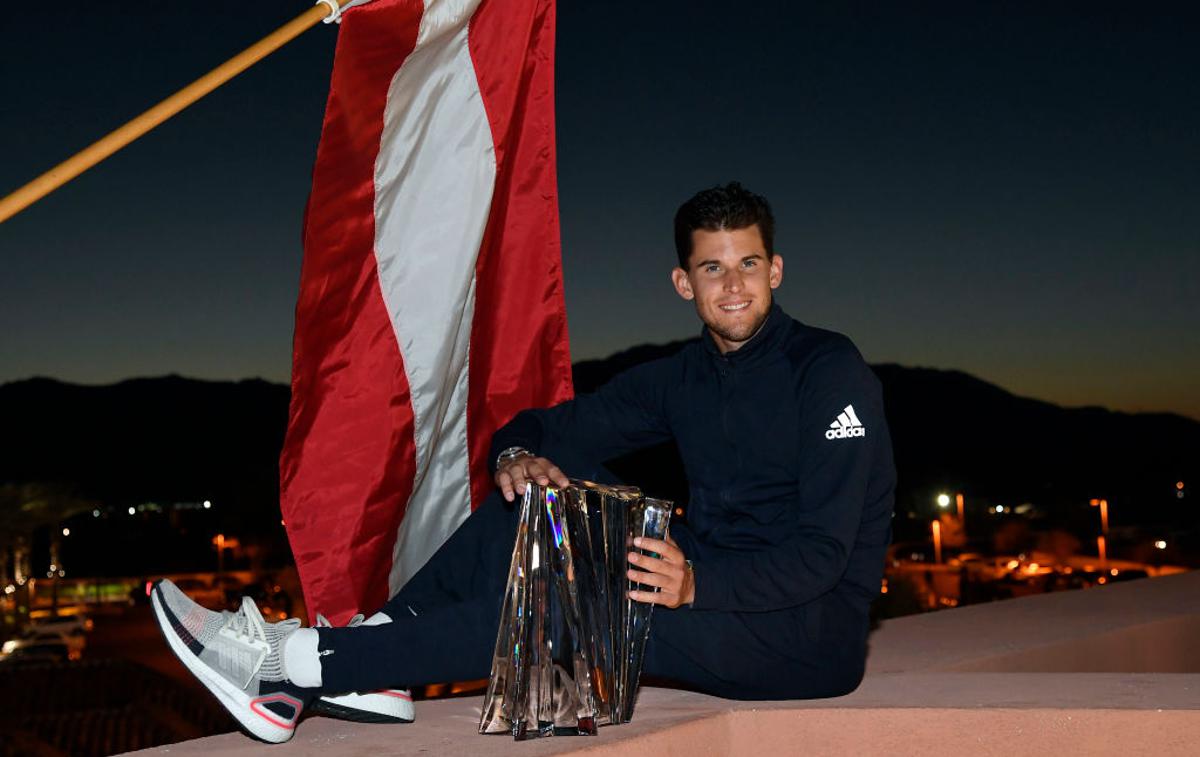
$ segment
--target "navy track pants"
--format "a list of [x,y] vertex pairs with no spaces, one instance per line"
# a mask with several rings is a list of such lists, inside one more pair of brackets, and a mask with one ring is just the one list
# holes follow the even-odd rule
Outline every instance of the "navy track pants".
[[[496,492],[472,514],[410,582],[382,608],[394,622],[374,627],[318,629],[324,692],[366,691],[488,678],[519,511]],[[727,698],[759,700],[831,697],[850,692],[862,681],[868,624],[866,601],[841,595],[837,589],[810,603],[780,611],[747,613],[655,608],[643,667],[643,683],[670,684]],[[672,535],[684,546],[683,524],[672,525]]]

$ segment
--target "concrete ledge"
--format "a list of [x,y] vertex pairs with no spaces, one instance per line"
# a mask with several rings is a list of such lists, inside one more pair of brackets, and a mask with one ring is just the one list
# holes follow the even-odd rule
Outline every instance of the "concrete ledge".
[[1200,628],[1200,571],[1088,589],[1039,595],[889,620],[871,636],[867,670],[868,676],[880,673],[939,670],[1062,671],[1066,662],[1050,662],[1048,655],[1083,646],[1097,652],[1093,655],[1076,655],[1076,672],[1200,672],[1200,665],[1196,665],[1195,630]]
[[[404,726],[377,726],[353,724],[318,717],[304,720],[291,743],[269,747],[240,734],[226,734],[137,753],[183,755],[243,755],[271,753],[298,755],[404,755],[453,754],[530,756],[582,754],[611,757],[784,754],[829,755],[1012,755],[1016,749],[1068,754],[1152,754],[1158,757],[1192,757],[1200,740],[1200,676],[1077,674],[1025,674],[1015,681],[1003,681],[1004,674],[903,675],[870,682],[850,697],[816,702],[733,703],[692,693],[655,689],[645,690],[637,720],[625,726],[601,728],[598,737],[566,737],[516,743],[507,736],[477,736],[478,699],[423,702],[417,723]],[[1086,701],[1102,698],[1099,708]]]
[[404,726],[358,725],[318,717],[305,720],[289,744],[268,747],[238,733],[216,736],[139,753],[180,755],[273,753],[302,755],[455,754],[490,755],[751,755],[774,754],[839,755],[1005,755],[1032,750],[1068,754],[1181,756],[1197,754],[1200,735],[1200,572],[1067,593],[1045,595],[892,620],[872,635],[867,677],[857,692],[839,699],[778,702],[734,702],[689,692],[650,688],[642,691],[634,723],[601,729],[597,737],[563,737],[517,743],[508,737],[476,735],[481,697],[419,702],[417,723]]
[[1115,755],[1194,755],[1200,731],[1200,711],[1100,711],[1085,709],[1022,710],[1014,709],[960,710],[937,708],[873,710],[868,718],[860,711],[839,709],[734,714],[730,748],[710,754],[903,755],[994,755],[1008,757],[1014,754]]

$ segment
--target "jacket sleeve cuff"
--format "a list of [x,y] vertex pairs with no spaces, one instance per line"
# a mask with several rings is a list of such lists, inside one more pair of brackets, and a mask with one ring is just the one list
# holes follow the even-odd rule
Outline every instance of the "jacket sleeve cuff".
[[720,570],[711,563],[693,560],[693,577],[695,589],[694,599],[690,606],[694,610],[716,610],[728,605],[729,584]]
[[539,454],[542,438],[540,422],[528,411],[524,411],[496,432],[493,436],[488,455],[487,465],[490,473],[495,475],[497,458],[502,451],[514,446],[524,448],[535,454]]

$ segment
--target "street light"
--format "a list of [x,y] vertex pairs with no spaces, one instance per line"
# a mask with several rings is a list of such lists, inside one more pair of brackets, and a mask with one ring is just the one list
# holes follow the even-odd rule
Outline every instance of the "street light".
[[1100,509],[1102,530],[1102,534],[1107,535],[1109,529],[1108,522],[1108,503],[1106,499],[1090,499],[1090,505],[1094,507],[1098,506]]
[[217,568],[218,576],[223,575],[224,552],[226,541],[225,537],[223,533],[218,533],[212,540],[215,547],[216,547],[218,559],[218,566]]
[[935,561],[938,565],[942,563],[942,548],[941,525],[939,521],[936,520],[931,523],[932,534],[935,556]]
[[949,506],[951,500],[948,494],[942,493],[937,496],[936,500],[938,507],[945,508]]
[[960,524],[965,523],[964,495],[961,493],[956,493],[956,501],[958,516]]

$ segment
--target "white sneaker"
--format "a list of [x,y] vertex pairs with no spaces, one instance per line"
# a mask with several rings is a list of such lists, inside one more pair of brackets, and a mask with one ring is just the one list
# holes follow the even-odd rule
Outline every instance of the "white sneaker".
[[[339,696],[322,696],[311,703],[312,711],[333,717],[362,723],[413,723],[415,713],[411,692],[407,690],[395,689],[386,689],[377,691],[347,694]],[[364,616],[358,613],[347,624],[347,628],[363,625]],[[331,623],[322,615],[317,614],[315,627],[332,627]]]
[[244,598],[240,609],[235,613],[211,611],[194,602],[169,580],[163,579],[154,584],[151,599],[156,619],[171,649],[189,670],[251,734],[265,741],[278,743],[290,740],[301,713],[318,691],[295,686],[284,676],[280,652],[286,637],[300,626],[298,618],[276,623],[266,623],[252,599]]

